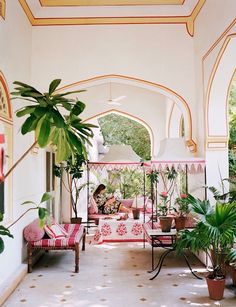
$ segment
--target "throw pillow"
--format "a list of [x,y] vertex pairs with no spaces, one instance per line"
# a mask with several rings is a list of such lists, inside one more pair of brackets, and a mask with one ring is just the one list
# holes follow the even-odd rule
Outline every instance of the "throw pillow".
[[97,204],[92,196],[90,199],[90,205],[88,209],[88,213],[91,214],[97,214],[98,212],[98,208]]
[[64,238],[68,236],[68,234],[63,227],[58,224],[54,222],[50,225],[45,225],[44,228],[45,231],[51,239],[59,239]]

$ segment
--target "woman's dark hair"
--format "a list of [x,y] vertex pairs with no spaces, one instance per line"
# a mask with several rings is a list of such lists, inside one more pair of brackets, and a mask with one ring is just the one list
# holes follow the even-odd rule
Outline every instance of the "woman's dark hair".
[[107,187],[103,184],[99,184],[99,185],[94,192],[93,195],[95,197],[99,194],[101,194],[99,193]]

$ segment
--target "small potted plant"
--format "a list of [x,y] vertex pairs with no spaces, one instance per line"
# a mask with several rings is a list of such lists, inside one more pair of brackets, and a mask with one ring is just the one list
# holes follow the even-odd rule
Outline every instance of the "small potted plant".
[[132,207],[133,218],[135,219],[139,219],[140,217],[140,211],[141,209],[138,204],[139,202],[138,195],[140,194],[141,188],[141,184],[138,178],[135,178],[133,181],[134,187],[133,185],[133,189],[134,201]]
[[213,208],[207,199],[202,201],[191,196],[191,206],[194,213],[198,214],[199,218],[195,228],[191,231],[186,229],[179,232],[177,241],[175,246],[177,253],[181,254],[182,251],[187,248],[193,252],[205,252],[211,260],[212,264],[212,268],[206,276],[210,299],[219,300],[223,298],[225,283],[225,263],[227,260],[227,255],[230,251],[235,238],[236,228],[236,208],[235,203],[217,203]]
[[160,225],[163,232],[170,232],[171,230],[172,222],[173,218],[170,216],[167,215],[169,214],[171,209],[170,206],[170,199],[168,199],[168,193],[165,191],[163,191],[160,195],[161,201],[157,207],[157,213],[159,217]]
[[174,212],[175,210],[176,215],[174,219],[175,219],[175,226],[177,231],[184,229],[185,227],[187,216],[190,210],[189,209],[189,204],[188,195],[183,193],[181,193],[179,197],[176,198],[174,207],[173,208]]

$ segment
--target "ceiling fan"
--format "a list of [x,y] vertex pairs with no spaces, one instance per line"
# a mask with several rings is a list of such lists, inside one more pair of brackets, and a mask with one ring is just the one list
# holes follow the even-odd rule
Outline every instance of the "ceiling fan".
[[118,106],[122,104],[118,101],[124,100],[123,99],[127,97],[125,95],[119,96],[115,98],[112,98],[112,95],[111,82],[109,84],[109,100],[108,98],[107,103],[111,105],[115,105]]

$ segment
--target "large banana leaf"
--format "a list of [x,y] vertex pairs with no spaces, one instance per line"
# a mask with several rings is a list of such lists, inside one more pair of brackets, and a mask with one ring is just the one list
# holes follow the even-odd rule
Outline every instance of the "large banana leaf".
[[[75,91],[63,93],[59,93],[55,92],[62,81],[59,79],[55,79],[50,83],[48,93],[42,93],[30,85],[17,81],[13,82],[16,86],[12,93],[13,98],[23,99],[32,103],[20,109],[15,113],[19,117],[27,116],[21,128],[22,135],[34,131],[40,147],[45,147],[53,144],[56,151],[56,162],[59,163],[78,153],[82,154],[86,158],[87,156],[85,143],[91,144],[89,140],[93,137],[93,133],[91,129],[95,127],[94,125],[83,123],[81,119],[77,116],[82,113],[85,108],[85,104],[77,99],[66,98],[67,95],[78,93],[83,91]],[[65,116],[69,110],[69,115]]]

